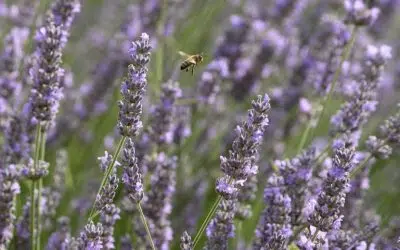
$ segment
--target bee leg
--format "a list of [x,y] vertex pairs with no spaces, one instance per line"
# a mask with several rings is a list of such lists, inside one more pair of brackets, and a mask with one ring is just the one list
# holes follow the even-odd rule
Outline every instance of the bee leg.
[[192,77],[194,74],[194,69],[196,65],[194,64],[192,67]]
[[186,72],[190,71],[189,70],[189,68],[186,68]]

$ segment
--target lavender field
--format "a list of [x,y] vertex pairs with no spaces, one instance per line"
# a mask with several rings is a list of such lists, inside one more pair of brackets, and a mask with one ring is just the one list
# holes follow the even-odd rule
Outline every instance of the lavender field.
[[[36,0],[0,0],[0,185],[0,249],[65,250],[133,249],[282,250],[344,249],[349,250],[400,249],[400,28],[400,0],[394,0]],[[181,52],[200,56],[184,58]],[[180,69],[184,61],[189,69]]]

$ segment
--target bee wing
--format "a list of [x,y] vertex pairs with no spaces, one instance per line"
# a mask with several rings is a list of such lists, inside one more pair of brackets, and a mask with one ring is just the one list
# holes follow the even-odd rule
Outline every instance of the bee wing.
[[192,56],[182,51],[178,51],[179,54],[184,57],[189,57]]

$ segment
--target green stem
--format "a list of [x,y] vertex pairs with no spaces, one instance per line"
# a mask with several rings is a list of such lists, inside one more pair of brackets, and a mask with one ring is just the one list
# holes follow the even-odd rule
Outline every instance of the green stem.
[[[37,184],[37,180],[32,180],[31,189],[31,202],[30,221],[31,245],[31,249],[34,250],[36,246],[36,243],[37,231],[35,230],[37,222],[36,219],[36,204],[35,191]],[[40,155],[41,135],[41,127],[40,122],[36,127],[35,143],[34,162],[34,171],[36,171],[38,167],[38,163]]]
[[156,249],[153,241],[152,238],[147,222],[140,203],[141,202],[137,203],[137,208],[139,211],[141,219],[146,231],[148,237],[151,245],[151,248],[154,250]]
[[207,215],[200,228],[195,237],[193,241],[193,248],[194,250],[201,237],[203,233],[206,228],[212,217],[216,211],[218,206],[222,199],[222,196],[219,195],[218,199],[215,201],[211,209]]
[[89,215],[88,221],[93,220],[96,215],[97,217],[98,213],[97,212],[95,213],[96,198],[100,193],[111,173],[115,163],[119,155],[127,137],[126,138],[125,136],[121,138],[114,156],[112,161],[108,167],[107,168],[104,176],[103,177],[101,184],[96,195],[95,200],[92,207],[91,211]]
[[[36,249],[39,250],[41,249],[41,219],[42,215],[41,206],[41,199],[43,183],[43,178],[38,179],[38,188],[37,207],[37,226],[36,233],[37,231]],[[40,143],[40,160],[44,161],[45,156],[46,136],[46,132],[42,130],[41,134]]]
[[317,130],[320,124],[321,118],[322,118],[329,103],[336,87],[338,80],[340,76],[343,64],[349,57],[352,48],[356,39],[357,27],[358,26],[354,26],[352,31],[350,40],[345,47],[345,48],[341,56],[341,59],[333,77],[332,83],[329,89],[328,93],[322,101],[322,108],[321,112],[317,112],[317,117],[315,126],[312,126],[313,120],[315,119],[310,119],[310,121],[307,127],[308,131],[306,129],[306,134],[304,134],[298,149],[299,153],[306,143],[307,143],[309,134],[311,134],[310,140],[312,140],[314,136],[315,130]]

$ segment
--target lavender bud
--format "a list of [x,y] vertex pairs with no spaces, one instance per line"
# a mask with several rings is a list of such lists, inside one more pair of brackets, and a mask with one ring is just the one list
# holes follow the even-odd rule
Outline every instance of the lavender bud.
[[30,146],[28,142],[29,138],[26,132],[25,127],[23,121],[20,116],[12,115],[9,124],[5,130],[3,150],[4,150],[4,159],[5,163],[18,163],[22,160],[28,159],[30,150]]
[[193,243],[191,237],[187,232],[188,231],[184,231],[181,237],[180,242],[180,246],[181,250],[192,250],[193,248]]
[[22,168],[22,172],[21,172],[24,177],[31,180],[38,180],[43,177],[48,175],[49,171],[48,169],[49,167],[49,163],[41,160],[38,161],[37,166],[35,169],[33,158],[30,158],[28,164]]
[[139,120],[142,113],[142,100],[147,84],[147,65],[150,60],[150,53],[151,47],[149,44],[149,36],[145,33],[143,33],[140,39],[132,43],[130,51],[132,62],[128,67],[128,77],[123,82],[121,86],[121,92],[123,99],[119,101],[119,109],[120,107],[118,126],[120,132],[122,136],[135,137],[142,126],[142,122]]
[[62,99],[63,95],[59,86],[59,81],[60,77],[63,73],[63,71],[60,67],[61,62],[62,48],[61,39],[62,35],[61,26],[54,23],[54,14],[48,13],[45,25],[38,30],[36,36],[36,40],[37,44],[36,49],[37,61],[31,71],[31,76],[33,80],[33,85],[27,106],[33,123],[45,123],[53,121],[59,107],[59,101]]
[[143,197],[143,180],[141,172],[138,165],[138,160],[135,154],[135,149],[133,141],[129,137],[125,143],[125,147],[123,150],[122,162],[123,170],[122,182],[123,182],[127,191],[129,198],[132,202],[137,203],[141,201]]
[[319,230],[327,232],[333,229],[339,229],[340,225],[334,223],[341,221],[341,210],[344,206],[346,195],[349,189],[349,172],[353,166],[353,161],[354,151],[349,148],[341,148],[336,151],[333,160],[333,164],[324,182],[322,190],[319,194],[315,210],[308,219],[308,222]]
[[149,225],[155,245],[157,249],[168,249],[169,244],[173,238],[173,232],[171,227],[169,218],[172,208],[172,199],[175,192],[177,159],[176,157],[169,157],[162,152],[161,151],[153,160],[156,166],[151,178],[151,188],[143,204],[143,209],[149,221]]
[[94,224],[91,220],[85,227],[83,232],[81,232],[80,237],[80,241],[84,249],[99,250],[103,249],[104,245],[103,244],[103,235],[104,237],[103,227],[101,223]]
[[259,222],[256,232],[256,239],[253,245],[253,249],[275,249],[280,250],[286,249],[286,242],[292,232],[290,222],[291,202],[291,198],[283,191],[284,179],[281,177],[274,174],[268,179],[268,184],[264,191],[264,199],[266,207]]
[[52,3],[52,12],[54,16],[54,20],[55,24],[61,26],[62,28],[62,38],[61,36],[62,43],[62,47],[65,47],[67,41],[69,36],[69,31],[76,14],[80,12],[81,5],[79,0],[58,0]]
[[0,168],[0,211],[2,211],[0,214],[0,249],[7,249],[12,238],[14,233],[15,213],[15,208],[14,199],[16,195],[20,193],[20,187],[18,181],[20,176],[19,169],[14,165],[9,165],[4,168]]
[[161,103],[154,108],[153,107],[152,114],[150,120],[151,127],[149,133],[150,137],[157,145],[161,146],[167,144],[171,144],[173,139],[173,125],[174,117],[176,113],[176,108],[174,105],[177,99],[179,99],[182,95],[182,91],[179,87],[179,83],[177,82],[169,81],[161,86]]
[[380,159],[387,159],[392,153],[392,147],[388,146],[390,145],[385,144],[385,141],[381,139],[379,139],[375,136],[369,136],[366,142],[366,146],[368,150],[375,158]]
[[228,238],[234,238],[234,226],[233,221],[235,212],[235,208],[236,200],[228,200],[222,199],[219,205],[214,218],[210,222],[206,230],[206,234],[208,239],[206,245],[206,249],[213,249],[228,250]]
[[120,219],[120,209],[113,204],[106,204],[101,214],[101,216],[100,221],[103,227],[103,241],[104,249],[115,249],[114,238],[114,229],[116,221]]
[[257,185],[257,177],[258,176],[254,175],[249,177],[249,179],[245,182],[241,188],[241,190],[238,194],[237,200],[238,200],[235,217],[239,219],[240,220],[245,220],[251,217],[252,215],[252,211],[250,203],[251,203],[256,199]]
[[[388,143],[394,146],[399,146],[400,144],[400,112],[397,112],[397,113],[385,120],[383,125],[380,126],[380,133],[383,139]],[[398,104],[398,107],[400,107],[400,104]]]
[[258,100],[252,102],[252,108],[248,113],[248,121],[243,122],[241,126],[237,126],[236,131],[237,136],[232,145],[232,150],[229,151],[228,157],[221,156],[221,171],[234,180],[246,180],[249,176],[254,175],[258,172],[258,168],[255,164],[258,152],[258,148],[262,142],[263,134],[268,123],[268,118],[267,113],[270,108],[269,99],[268,95],[260,96],[256,99]]
[[59,229],[50,235],[46,249],[49,250],[60,249],[70,249],[68,248],[67,247],[67,242],[70,237],[70,222],[68,217],[61,217],[57,220]]

